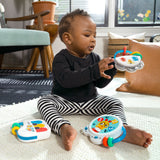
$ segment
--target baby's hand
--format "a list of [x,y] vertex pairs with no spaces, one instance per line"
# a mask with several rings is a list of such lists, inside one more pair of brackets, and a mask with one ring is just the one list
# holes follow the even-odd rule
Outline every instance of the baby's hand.
[[98,64],[99,65],[99,69],[101,77],[103,77],[107,79],[108,79],[112,78],[110,76],[105,74],[104,72],[107,70],[111,69],[115,66],[111,65],[107,65],[113,62],[114,60],[115,59],[108,57],[110,58],[105,58],[101,60]]

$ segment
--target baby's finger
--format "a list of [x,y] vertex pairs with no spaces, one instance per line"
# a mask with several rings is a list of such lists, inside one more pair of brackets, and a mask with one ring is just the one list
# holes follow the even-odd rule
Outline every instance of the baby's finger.
[[113,68],[115,66],[113,65],[105,65],[105,68],[104,66],[103,71],[109,70]]
[[108,65],[108,69],[112,69],[114,66],[115,65]]
[[103,72],[101,75],[103,77],[107,79],[111,79],[111,77]]
[[110,63],[114,62],[114,58],[108,57],[110,58],[105,58],[105,63],[109,64]]

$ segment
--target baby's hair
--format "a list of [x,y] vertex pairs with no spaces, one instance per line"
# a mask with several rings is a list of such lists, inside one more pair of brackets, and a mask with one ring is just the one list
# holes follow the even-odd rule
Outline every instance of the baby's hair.
[[63,41],[62,38],[63,33],[65,32],[69,32],[69,31],[71,28],[71,24],[76,16],[83,16],[90,17],[90,16],[86,11],[78,9],[75,10],[70,13],[66,13],[68,14],[64,15],[64,18],[63,16],[59,24],[59,25],[58,29],[59,27],[59,35],[61,40]]

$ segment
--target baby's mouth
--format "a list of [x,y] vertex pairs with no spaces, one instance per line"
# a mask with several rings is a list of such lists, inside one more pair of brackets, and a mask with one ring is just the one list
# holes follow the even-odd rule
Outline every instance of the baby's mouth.
[[91,50],[91,52],[94,48],[94,46],[89,46],[89,50]]

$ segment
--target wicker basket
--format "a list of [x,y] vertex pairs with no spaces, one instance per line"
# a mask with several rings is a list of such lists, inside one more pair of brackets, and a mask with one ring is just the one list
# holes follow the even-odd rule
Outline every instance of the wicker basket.
[[[129,47],[129,43],[128,39],[109,39],[108,42],[108,56],[110,57],[114,57],[115,52],[119,50],[123,50],[126,45],[128,51]],[[139,42],[144,42],[144,39],[133,39]]]

